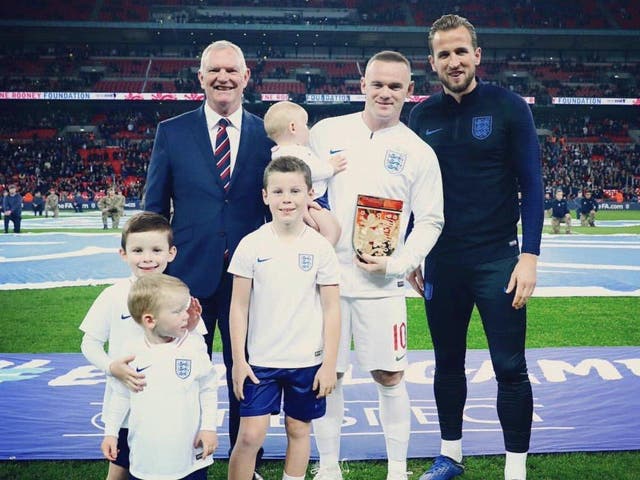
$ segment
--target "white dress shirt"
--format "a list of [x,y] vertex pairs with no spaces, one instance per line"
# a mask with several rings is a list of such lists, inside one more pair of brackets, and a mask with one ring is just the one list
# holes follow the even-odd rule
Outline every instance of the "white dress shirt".
[[[231,174],[233,175],[236,160],[239,148],[241,128],[242,128],[242,118],[243,108],[239,108],[233,113],[226,118],[231,124],[226,128],[230,143],[231,157],[230,161],[231,167]],[[205,102],[205,114],[209,136],[212,147],[212,151],[215,150],[216,136],[220,127],[218,125],[219,120],[223,117],[216,112]]]

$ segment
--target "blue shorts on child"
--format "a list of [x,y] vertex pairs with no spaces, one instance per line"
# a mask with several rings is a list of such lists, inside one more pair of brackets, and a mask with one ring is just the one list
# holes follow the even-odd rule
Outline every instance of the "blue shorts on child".
[[112,463],[117,465],[128,470],[130,465],[129,458],[130,452],[128,444],[128,428],[120,428],[118,436],[117,445],[117,451],[118,451],[116,459]]
[[281,406],[286,415],[297,420],[307,422],[323,416],[326,410],[326,398],[316,398],[317,394],[313,389],[313,382],[320,365],[310,367],[300,368],[275,368],[252,366],[253,372],[261,382],[255,385],[250,379],[246,380],[243,388],[244,398],[240,405],[240,416],[244,417],[279,414]]

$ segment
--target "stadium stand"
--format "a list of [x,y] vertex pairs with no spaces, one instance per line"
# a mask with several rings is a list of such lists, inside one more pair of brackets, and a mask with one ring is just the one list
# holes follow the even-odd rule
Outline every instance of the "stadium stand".
[[369,0],[224,0],[215,2],[162,0],[73,0],[69,2],[35,0],[30,3],[0,5],[0,92],[16,92],[16,98],[35,98],[31,92],[124,92],[139,100],[143,94],[157,94],[154,102],[138,102],[134,109],[129,102],[1,100],[3,115],[0,119],[0,187],[15,180],[23,192],[57,188],[69,193],[78,188],[90,198],[114,183],[134,199],[140,192],[158,120],[195,107],[199,101],[163,102],[173,94],[201,94],[196,75],[201,48],[214,39],[227,38],[243,46],[253,78],[245,94],[247,108],[261,115],[269,104],[260,102],[263,95],[286,96],[305,103],[308,95],[335,95],[336,101],[307,103],[312,122],[327,116],[360,108],[345,98],[360,93],[359,74],[370,54],[384,48],[399,49],[412,59],[416,95],[429,95],[441,88],[426,60],[425,29],[440,14],[453,11],[470,17],[478,27],[484,49],[479,74],[483,81],[502,85],[530,99],[542,143],[546,187],[563,187],[570,198],[586,187],[593,188],[598,199],[621,191],[626,200],[637,201],[640,183],[638,106],[628,106],[639,95],[640,47],[635,41],[640,23],[640,6],[629,0],[577,0],[571,3],[548,0],[498,0],[489,4],[475,0],[398,1],[391,4]]

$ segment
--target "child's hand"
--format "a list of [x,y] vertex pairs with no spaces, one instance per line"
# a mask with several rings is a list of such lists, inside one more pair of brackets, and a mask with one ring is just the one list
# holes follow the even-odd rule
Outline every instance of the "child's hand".
[[320,210],[322,209],[317,202],[313,201],[308,203],[308,208],[303,213],[303,219],[304,223],[319,232],[319,228],[317,224],[310,214],[310,209]]
[[104,436],[101,446],[101,450],[105,458],[111,461],[115,461],[118,453],[117,446],[117,438],[112,436]]
[[328,160],[334,171],[334,175],[339,173],[342,171],[346,170],[347,166],[347,160],[344,154],[340,153],[332,156]]
[[119,380],[130,390],[134,392],[139,392],[143,390],[146,385],[145,375],[138,372],[129,366],[129,363],[135,359],[135,356],[131,355],[130,356],[122,357],[113,361],[110,365],[109,369],[112,375]]
[[189,318],[187,326],[188,330],[192,331],[196,328],[200,321],[202,312],[202,308],[200,304],[198,299],[194,297],[191,297],[191,302],[187,310],[188,315],[189,313]]
[[335,368],[329,368],[323,364],[316,373],[313,384],[313,390],[318,391],[317,398],[327,397],[335,388],[337,381],[337,374]]
[[235,395],[238,400],[243,400],[244,398],[243,388],[245,380],[247,377],[255,384],[260,383],[250,366],[246,361],[242,362],[233,362],[232,372],[233,390]]
[[204,430],[200,430],[196,436],[194,443],[194,447],[199,447],[200,445],[203,449],[202,454],[202,458],[205,458],[214,453],[214,452],[218,446],[218,439],[216,431]]

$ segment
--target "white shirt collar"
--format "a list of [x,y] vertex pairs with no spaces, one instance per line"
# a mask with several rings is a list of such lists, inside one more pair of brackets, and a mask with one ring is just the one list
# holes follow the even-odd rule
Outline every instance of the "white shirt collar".
[[[222,116],[216,112],[211,108],[207,102],[205,102],[205,117],[207,122],[207,126],[209,130],[216,128],[218,123]],[[230,115],[226,117],[230,122],[232,127],[241,132],[243,111],[242,106],[234,112]]]

